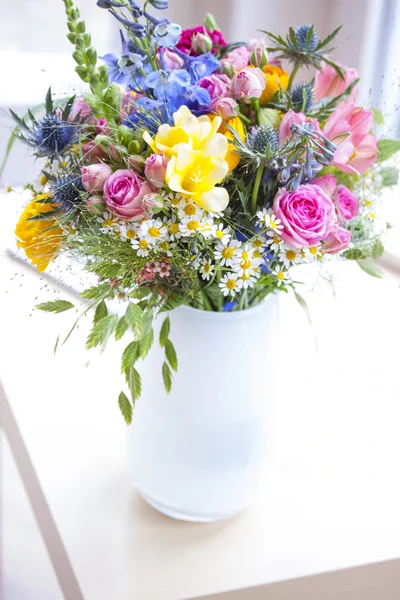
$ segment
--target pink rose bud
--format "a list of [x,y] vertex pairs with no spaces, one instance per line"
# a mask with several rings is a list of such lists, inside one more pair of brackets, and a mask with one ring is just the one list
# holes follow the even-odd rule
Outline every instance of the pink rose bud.
[[100,118],[102,119],[95,119],[93,123],[95,131],[97,134],[106,135],[106,136],[111,134],[111,131],[108,125],[108,123],[105,117]]
[[268,54],[265,48],[263,41],[259,38],[254,44],[251,52],[250,59],[250,64],[256,67],[263,68],[267,64],[268,60]]
[[195,53],[199,55],[204,54],[208,52],[211,52],[213,45],[211,38],[205,33],[196,32],[192,38],[192,49]]
[[145,180],[132,170],[124,169],[119,169],[111,174],[105,182],[104,187],[104,191],[105,201],[108,209],[119,217],[128,220],[141,220],[146,214],[142,205],[142,201],[145,195],[154,192],[154,188]]
[[104,183],[111,173],[111,170],[109,166],[103,163],[99,163],[82,167],[81,174],[82,172],[82,182],[83,186],[87,191],[92,192],[99,191],[103,191]]
[[150,214],[156,214],[160,212],[163,208],[164,204],[164,200],[159,194],[155,193],[146,194],[143,198],[142,203],[143,208]]
[[359,214],[360,210],[357,196],[352,192],[344,185],[338,185],[336,189],[336,203],[340,214],[345,220],[350,220]]
[[234,99],[227,97],[218,100],[215,105],[214,109],[217,114],[223,119],[228,119],[236,116],[239,111],[239,107],[237,102]]
[[227,60],[221,60],[218,68],[216,73],[225,75],[231,79],[233,78],[236,72],[236,70],[233,64]]
[[106,205],[103,198],[101,197],[94,196],[87,199],[86,204],[87,208],[89,212],[95,215],[99,215],[103,214],[106,209]]
[[230,62],[236,70],[242,69],[248,66],[250,57],[250,52],[245,46],[241,46],[236,48],[230,52],[226,55],[226,60]]
[[347,249],[350,243],[351,239],[351,232],[338,225],[330,234],[325,240],[325,242],[322,247],[323,252],[330,254],[335,254],[343,250]]
[[241,100],[246,103],[251,103],[252,99],[259,99],[266,85],[265,74],[258,68],[247,67],[237,72],[233,79],[233,93],[237,100]]
[[164,185],[165,181],[165,177],[166,169],[168,162],[167,158],[163,155],[159,154],[152,154],[146,159],[144,173],[147,180],[156,187],[160,188]]
[[106,153],[103,148],[94,141],[90,141],[82,147],[83,159],[86,164],[93,164],[98,163],[107,158],[108,158]]
[[174,70],[183,68],[184,64],[184,60],[174,52],[166,48],[164,50],[164,59],[165,65],[167,69]]
[[109,155],[112,160],[116,162],[120,162],[122,158],[125,158],[125,156],[128,152],[126,148],[122,146],[110,145],[108,149]]
[[136,171],[141,174],[143,174],[146,160],[145,162],[145,158],[139,155],[132,155],[128,157],[128,164]]

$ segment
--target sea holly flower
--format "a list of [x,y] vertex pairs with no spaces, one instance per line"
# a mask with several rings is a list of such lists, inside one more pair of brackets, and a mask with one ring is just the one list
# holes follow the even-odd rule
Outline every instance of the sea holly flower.
[[50,184],[51,193],[55,203],[57,203],[61,210],[65,212],[70,212],[82,202],[82,192],[86,192],[84,188],[81,175],[76,175],[72,174],[70,175],[61,175]]
[[297,43],[291,42],[291,46],[293,49],[297,49],[301,51],[311,51],[315,50],[319,43],[319,39],[312,25],[303,25],[296,28],[294,31],[296,42]]

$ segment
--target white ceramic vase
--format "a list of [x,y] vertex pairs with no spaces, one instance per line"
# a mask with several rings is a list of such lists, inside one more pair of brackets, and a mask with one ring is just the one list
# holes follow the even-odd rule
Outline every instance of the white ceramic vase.
[[[262,476],[271,425],[269,412],[278,365],[278,297],[270,294],[260,305],[243,311],[224,313],[203,311],[183,306],[170,312],[171,328],[170,337],[177,351],[179,364],[178,372],[174,375],[171,393],[167,394],[162,383],[161,368],[164,358],[164,350],[160,348],[157,337],[150,353],[138,367],[142,376],[142,396],[137,402],[129,434],[130,462],[134,485],[142,497],[159,511],[178,519],[205,522],[228,518],[238,513],[253,502]],[[163,320],[162,316],[155,325],[156,336]]]

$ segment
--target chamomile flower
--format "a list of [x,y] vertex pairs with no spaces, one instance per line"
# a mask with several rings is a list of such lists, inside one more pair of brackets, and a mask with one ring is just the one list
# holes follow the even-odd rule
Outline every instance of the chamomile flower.
[[199,221],[203,218],[204,211],[200,208],[190,199],[182,199],[177,206],[178,210],[179,219],[184,220],[188,218],[195,218]]
[[159,250],[164,253],[167,257],[171,257],[172,255],[172,249],[177,245],[172,243],[171,243],[168,241],[164,241],[159,244]]
[[219,223],[221,224],[214,224],[212,230],[212,235],[218,239],[220,243],[224,246],[228,244],[231,238],[231,235],[228,228],[224,228],[224,223]]
[[121,225],[120,228],[121,237],[122,237],[128,240],[132,240],[133,239],[137,236],[138,232],[138,225],[134,223],[130,222],[126,222]]
[[288,275],[287,271],[283,270],[283,268],[281,265],[277,265],[273,271],[272,270],[273,274],[277,277],[277,286],[280,287],[284,284],[288,284],[290,281],[289,275]]
[[139,238],[132,240],[131,243],[133,249],[137,250],[137,255],[140,257],[147,257],[149,254],[150,242],[146,239],[137,239]]
[[179,226],[179,230],[183,237],[191,237],[198,233],[202,225],[201,219],[198,219],[196,215],[195,217],[182,220]]
[[234,272],[229,272],[224,275],[220,281],[219,286],[223,295],[226,296],[230,295],[233,296],[240,290],[243,284],[242,280],[238,279],[238,274]]
[[215,259],[223,266],[233,266],[234,263],[239,251],[241,244],[238,240],[231,240],[228,245],[224,246],[222,243],[218,244],[214,253]]
[[310,247],[304,247],[302,250],[302,256],[306,262],[312,262],[316,260],[317,259],[321,259],[323,255],[323,254],[320,243],[316,246]]
[[100,231],[103,233],[120,233],[120,224],[118,218],[112,212],[105,211],[101,217],[97,217],[97,220],[101,225]]
[[200,269],[199,270],[201,274],[202,279],[208,281],[209,281],[214,271],[214,266],[211,262],[211,261],[206,258],[204,258],[201,263]]
[[143,221],[140,227],[140,231],[141,237],[147,240],[153,246],[159,243],[168,239],[168,233],[167,228],[163,222],[159,219],[149,219],[144,221]]
[[72,221],[67,224],[63,226],[63,234],[65,238],[66,242],[70,242],[74,240],[76,237],[78,232],[77,228],[73,222]]
[[273,237],[269,237],[265,242],[268,247],[269,245],[269,250],[271,250],[277,252],[281,251],[282,247],[284,246],[284,242],[282,238],[277,234],[273,234],[275,235]]
[[254,258],[254,250],[250,244],[244,244],[237,253],[234,259],[233,268],[238,274],[240,277],[244,274],[248,275],[252,272],[254,268],[258,267],[260,263],[260,258]]
[[273,236],[276,233],[278,233],[283,230],[283,226],[280,219],[278,219],[272,209],[265,209],[265,208],[260,211],[257,214],[258,219],[260,224],[264,226],[268,229],[267,235]]
[[301,250],[292,248],[290,246],[286,246],[279,252],[278,257],[285,267],[288,268],[292,265],[296,263],[301,262],[302,257],[301,254]]
[[254,275],[250,274],[250,272],[246,272],[248,273],[243,273],[239,278],[239,279],[242,283],[242,288],[247,289],[253,287],[256,281],[257,277]]
[[209,218],[202,219],[200,223],[199,231],[205,239],[209,239],[213,234],[213,220]]
[[174,240],[178,239],[183,236],[179,229],[179,225],[176,221],[176,217],[174,214],[170,219],[164,218],[164,224],[166,225],[168,234],[170,240]]

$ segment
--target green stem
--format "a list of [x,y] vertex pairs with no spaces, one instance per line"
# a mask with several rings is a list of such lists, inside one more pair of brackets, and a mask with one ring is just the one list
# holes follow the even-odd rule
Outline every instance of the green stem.
[[237,116],[247,124],[252,125],[252,121],[244,115],[242,113],[238,113],[238,115]]
[[262,177],[264,170],[264,165],[262,164],[258,167],[256,175],[252,194],[251,205],[251,213],[255,215],[257,208],[257,201],[258,193]]
[[288,92],[290,90],[293,83],[295,77],[297,73],[300,66],[300,63],[296,62],[290,75],[290,76],[287,89]]

